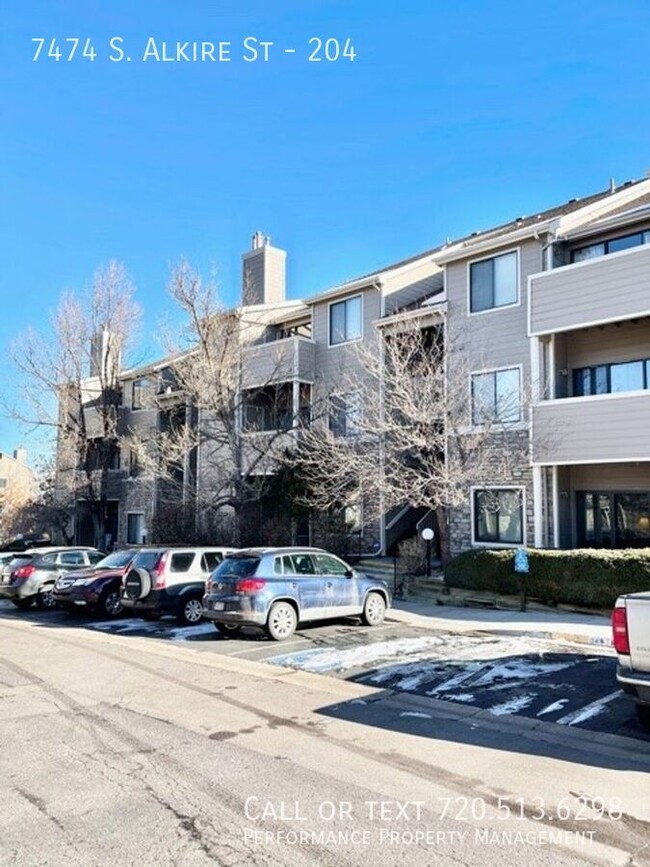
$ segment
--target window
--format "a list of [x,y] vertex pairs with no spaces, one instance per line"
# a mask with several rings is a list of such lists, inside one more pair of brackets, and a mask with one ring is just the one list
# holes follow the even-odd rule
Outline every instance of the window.
[[202,571],[211,573],[223,561],[223,556],[221,552],[205,552],[202,557],[201,562],[201,567]]
[[132,386],[132,409],[136,410],[146,408],[151,406],[151,398],[154,392],[154,384],[147,378],[141,378],[133,381]]
[[362,333],[362,299],[360,295],[330,305],[329,312],[329,342],[330,346],[361,339]]
[[518,303],[518,255],[516,251],[476,262],[470,264],[470,312],[473,313]]
[[67,565],[85,565],[86,561],[82,552],[67,552],[61,554],[59,558],[59,563]]
[[359,394],[355,391],[347,394],[330,396],[329,423],[329,428],[334,437],[349,437],[358,436],[360,432],[361,411]]
[[346,577],[349,573],[349,568],[343,562],[332,556],[323,554],[324,555],[316,555],[315,554],[320,573],[324,575],[332,575]]
[[575,263],[585,261],[605,255],[631,248],[650,242],[650,231],[644,231],[615,238],[576,249],[571,252],[571,262]]
[[7,488],[7,484],[8,482],[7,478],[0,478],[0,490],[3,490]]
[[145,543],[144,520],[144,515],[141,513],[128,513],[127,518],[127,543],[138,545]]
[[474,491],[474,541],[481,543],[510,544],[523,544],[523,512],[522,489],[483,489]]
[[589,547],[616,548],[627,547],[647,547],[650,543],[650,493],[601,492],[576,492],[578,545]]
[[608,364],[575,369],[573,373],[573,396],[586,396],[600,394],[620,393],[624,392],[650,389],[650,359],[627,362]]
[[477,425],[491,422],[514,423],[519,422],[521,418],[520,373],[519,368],[512,368],[483,373],[473,374],[471,378],[472,402],[472,424]]
[[316,575],[316,570],[314,561],[311,555],[307,554],[295,554],[291,555],[284,555],[282,558],[283,571],[285,575]]
[[173,553],[171,557],[169,569],[170,573],[183,573],[189,571],[190,568],[194,560],[195,554],[192,552],[185,552],[183,553],[179,552],[177,553]]
[[88,552],[87,556],[90,564],[94,565],[98,563],[102,560],[105,559],[104,555],[100,552]]

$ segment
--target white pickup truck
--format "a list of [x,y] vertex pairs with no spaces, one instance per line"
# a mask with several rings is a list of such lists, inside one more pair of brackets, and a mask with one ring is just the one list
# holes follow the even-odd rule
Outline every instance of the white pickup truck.
[[636,697],[638,718],[643,726],[650,729],[650,592],[640,592],[621,596],[617,600],[612,615],[612,623],[614,647],[618,655],[618,665],[616,675],[619,686],[626,692]]

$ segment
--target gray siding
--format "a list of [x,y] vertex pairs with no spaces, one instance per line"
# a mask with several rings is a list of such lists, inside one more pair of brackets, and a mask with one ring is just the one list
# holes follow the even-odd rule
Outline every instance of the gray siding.
[[242,388],[256,387],[272,382],[281,382],[291,380],[295,377],[310,382],[314,381],[315,346],[312,340],[300,337],[292,337],[242,349]]
[[533,462],[553,464],[565,464],[607,461],[650,460],[650,391],[646,393],[622,394],[542,402],[533,408]]
[[531,279],[531,333],[538,334],[565,331],[595,323],[609,321],[620,321],[650,314],[650,244],[640,247],[540,274]]
[[315,343],[315,367],[321,392],[328,393],[337,390],[345,381],[346,375],[358,363],[354,353],[358,343],[341,344],[329,347],[329,305],[357,295],[362,295],[363,319],[363,341],[376,339],[374,321],[380,318],[381,312],[379,290],[371,288],[336,297],[330,301],[315,302],[313,310],[313,339]]
[[468,396],[468,408],[467,423],[469,423],[469,380],[469,372],[474,371],[522,365],[522,385],[525,395],[528,390],[530,362],[530,349],[527,334],[527,276],[540,270],[542,259],[541,244],[535,240],[520,244],[518,248],[507,247],[494,251],[494,256],[519,249],[519,304],[474,314],[469,314],[469,264],[473,259],[450,263],[447,267],[446,284],[450,345],[449,378],[454,387],[465,389]]

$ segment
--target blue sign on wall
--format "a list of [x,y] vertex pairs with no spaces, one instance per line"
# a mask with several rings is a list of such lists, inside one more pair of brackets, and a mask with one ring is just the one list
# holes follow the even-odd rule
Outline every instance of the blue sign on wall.
[[526,549],[520,548],[515,551],[514,560],[514,571],[517,573],[529,573],[529,558]]

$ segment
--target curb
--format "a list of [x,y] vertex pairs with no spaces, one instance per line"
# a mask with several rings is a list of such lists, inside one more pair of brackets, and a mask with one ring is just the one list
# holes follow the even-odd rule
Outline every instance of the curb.
[[[439,617],[425,612],[409,611],[393,607],[387,617],[403,623],[446,632],[470,632],[474,634],[490,635],[491,634],[516,636],[523,635],[543,640],[560,641],[594,647],[613,651],[613,641],[610,635],[599,635],[554,628],[554,624],[542,624],[539,628],[535,628],[536,624],[517,628],[511,623],[495,622],[495,623],[471,621],[466,622]],[[595,625],[595,629],[609,627],[608,623],[601,626]],[[418,605],[417,601],[409,604]]]

